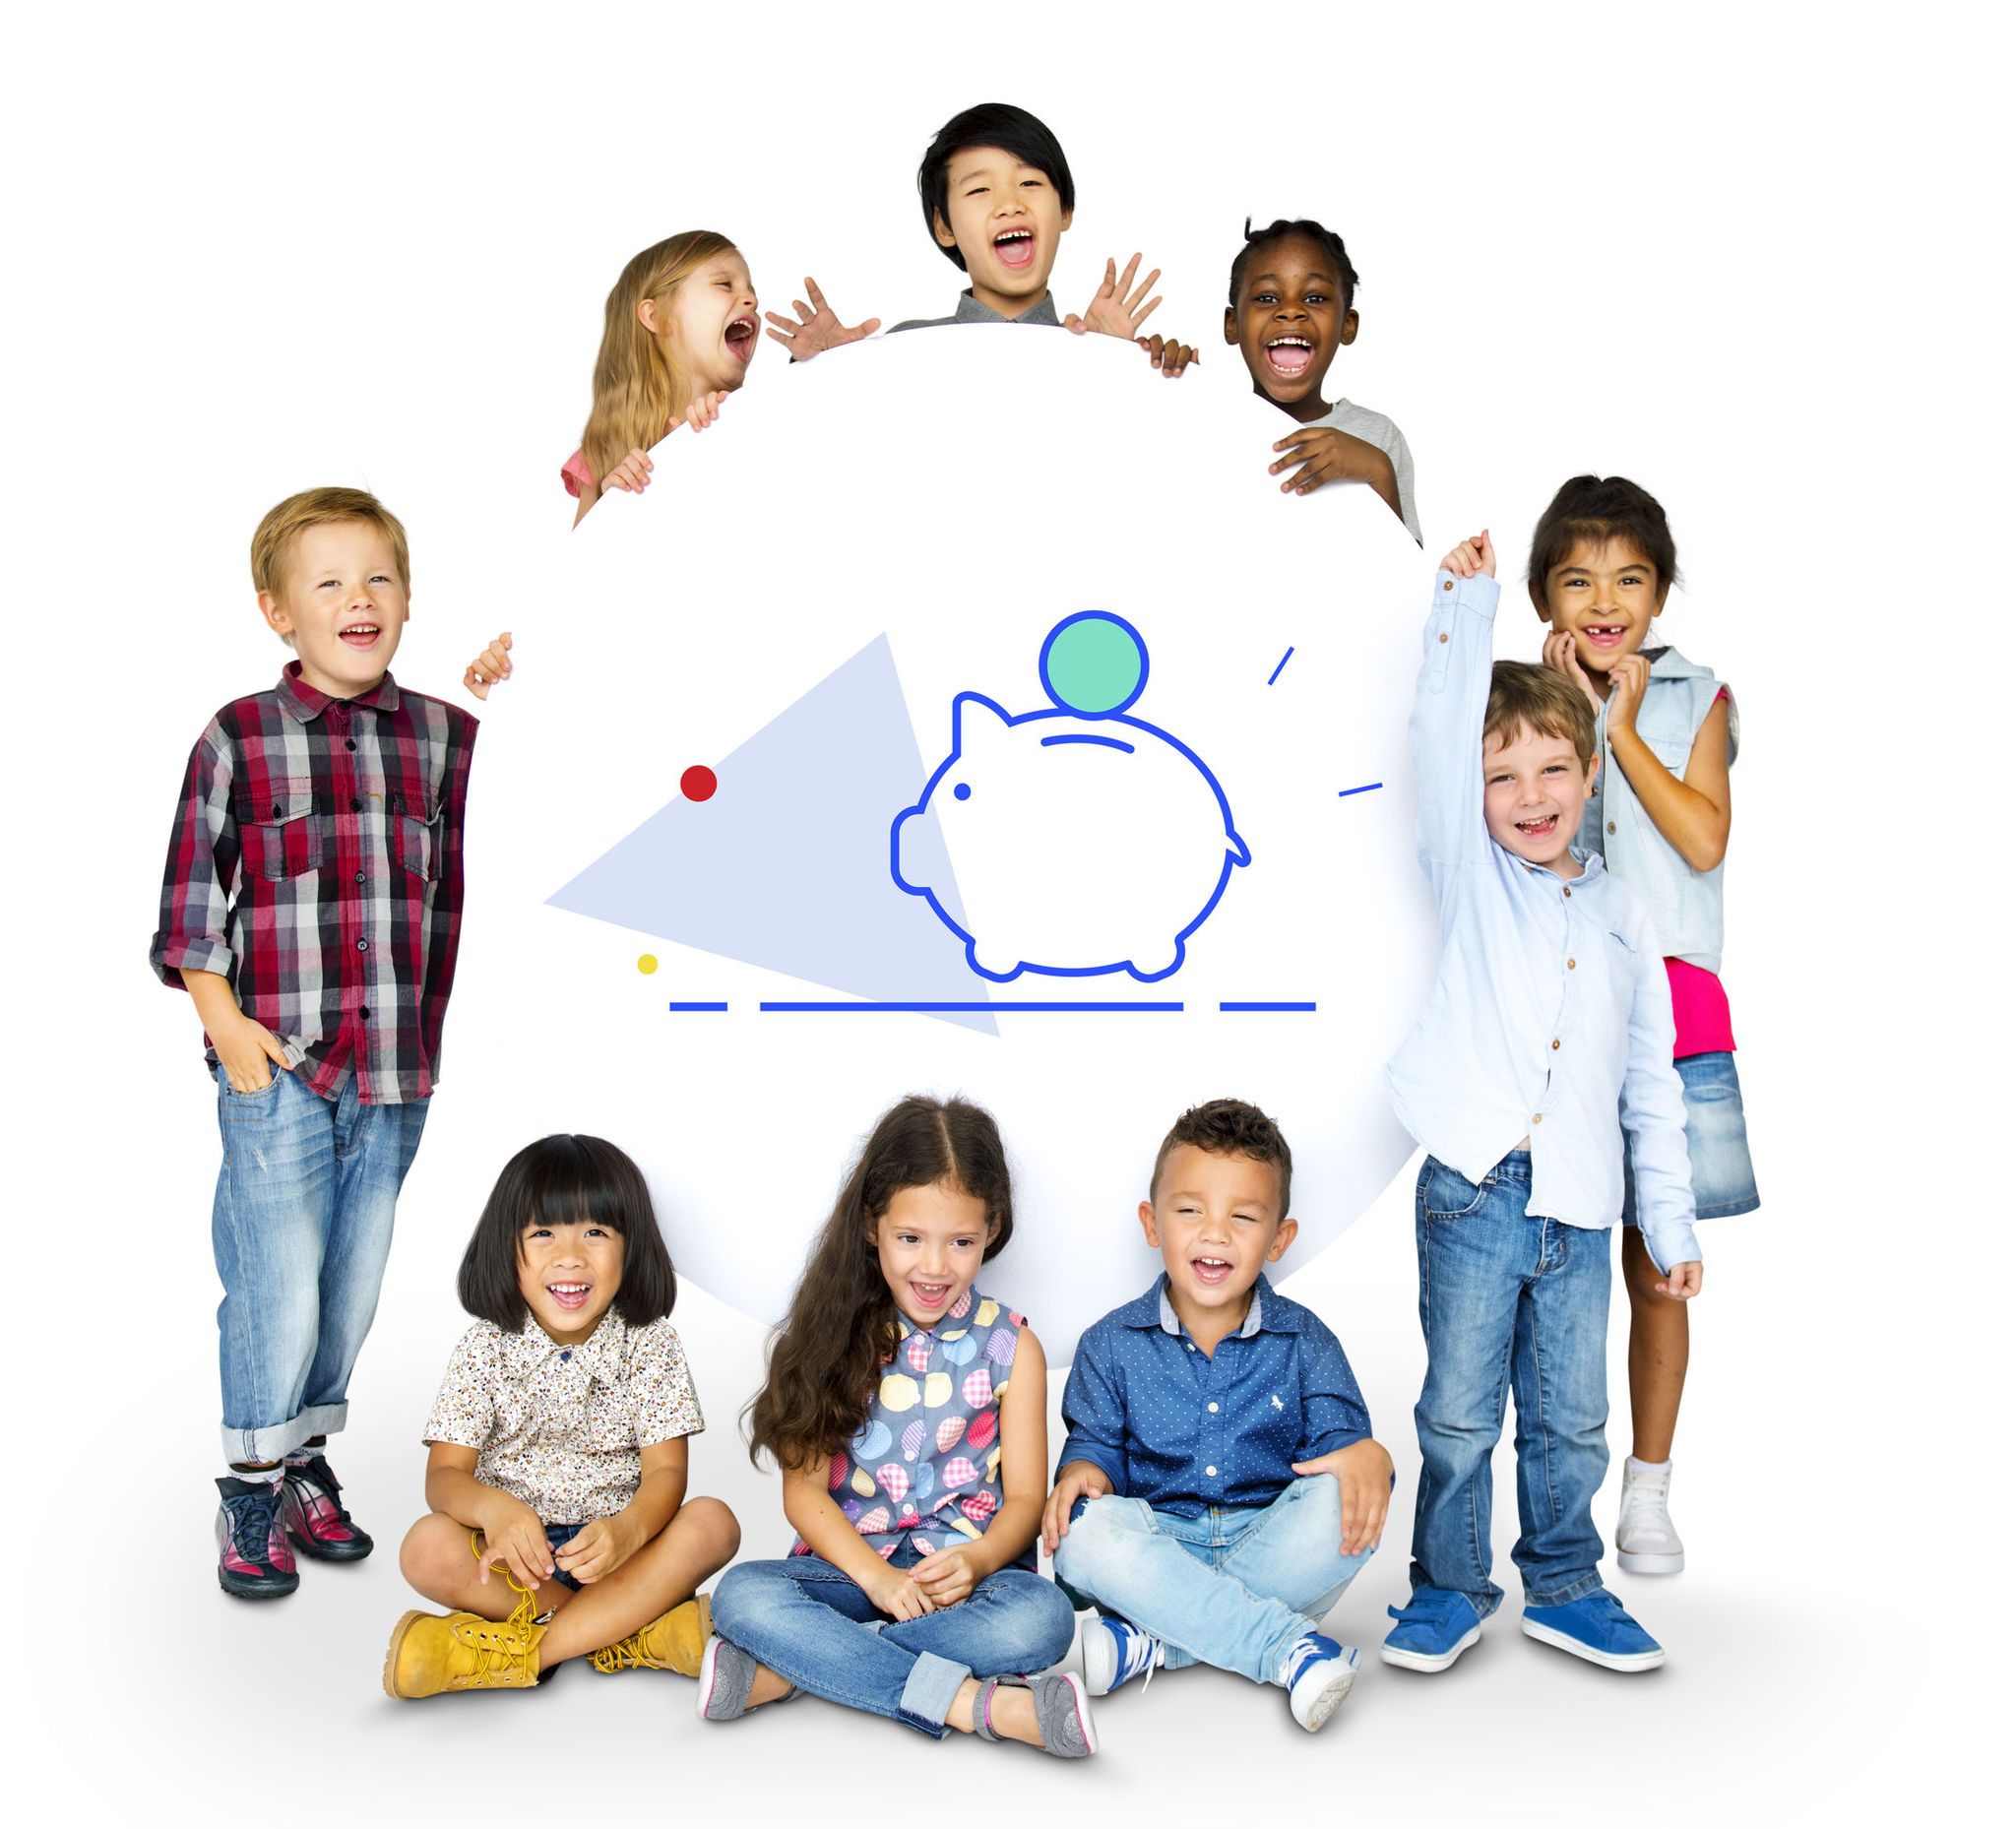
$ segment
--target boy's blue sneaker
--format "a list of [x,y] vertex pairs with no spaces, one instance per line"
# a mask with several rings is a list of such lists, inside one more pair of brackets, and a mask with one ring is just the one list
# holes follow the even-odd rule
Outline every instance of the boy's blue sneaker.
[[1462,1593],[1423,1586],[1415,1590],[1406,1608],[1388,1608],[1389,1616],[1398,1621],[1381,1645],[1382,1660],[1397,1667],[1426,1672],[1442,1671],[1480,1637],[1481,1621],[1472,1602]]
[[1121,1619],[1101,1615],[1085,1620],[1080,1627],[1080,1648],[1086,1692],[1093,1697],[1102,1697],[1132,1677],[1164,1666],[1165,1642]]
[[1285,1661],[1280,1682],[1288,1691],[1293,1720],[1311,1733],[1321,1729],[1349,1693],[1355,1679],[1359,1654],[1355,1648],[1346,1647],[1320,1633],[1307,1633],[1297,1640]]
[[1664,1663],[1666,1652],[1628,1613],[1614,1595],[1600,1589],[1566,1606],[1525,1608],[1521,1627],[1528,1636],[1611,1670],[1630,1672],[1652,1669]]

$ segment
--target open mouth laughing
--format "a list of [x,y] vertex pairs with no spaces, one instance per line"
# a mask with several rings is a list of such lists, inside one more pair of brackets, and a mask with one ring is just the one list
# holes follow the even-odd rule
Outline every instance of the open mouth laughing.
[[992,245],[998,259],[1005,268],[1018,271],[1027,268],[1034,262],[1036,243],[1033,231],[1027,228],[1015,228],[1000,232],[993,238]]
[[339,639],[346,646],[355,650],[368,652],[376,643],[380,635],[380,625],[374,622],[358,622],[346,626],[338,631]]
[[730,320],[724,333],[724,340],[730,353],[745,365],[752,357],[756,347],[757,325],[754,316],[742,314]]
[[1543,842],[1554,836],[1560,826],[1560,814],[1550,813],[1544,816],[1515,821],[1516,830],[1525,838],[1534,842]]
[[1193,1275],[1201,1286],[1207,1289],[1215,1289],[1224,1285],[1236,1267],[1231,1261],[1218,1256],[1204,1254],[1192,1258],[1189,1263]]
[[561,1309],[570,1312],[580,1310],[588,1301],[593,1285],[581,1282],[558,1282],[545,1285],[547,1293]]
[[949,1283],[930,1284],[911,1281],[908,1286],[920,1310],[933,1311],[943,1306],[949,1298],[953,1285]]
[[1313,361],[1316,347],[1309,338],[1291,334],[1270,340],[1263,347],[1270,370],[1286,381],[1299,379],[1307,373]]
[[1629,624],[1606,624],[1584,625],[1580,632],[1582,638],[1596,651],[1610,651],[1619,647],[1628,634]]

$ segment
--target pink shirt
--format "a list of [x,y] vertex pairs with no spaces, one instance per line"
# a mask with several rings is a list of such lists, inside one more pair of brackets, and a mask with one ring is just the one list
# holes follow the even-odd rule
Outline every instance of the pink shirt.
[[1671,956],[1665,960],[1669,977],[1675,1028],[1674,1059],[1714,1051],[1734,1051],[1729,1000],[1718,975]]
[[563,465],[560,473],[563,485],[570,496],[580,499],[585,487],[594,488],[596,480],[592,472],[587,466],[582,452],[578,448]]

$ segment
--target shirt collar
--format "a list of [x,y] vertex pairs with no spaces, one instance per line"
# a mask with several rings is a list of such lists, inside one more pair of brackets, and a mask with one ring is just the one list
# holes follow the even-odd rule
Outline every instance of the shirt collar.
[[[1182,1327],[1167,1293],[1166,1274],[1163,1275],[1148,1292],[1120,1311],[1121,1324],[1142,1329],[1158,1329],[1175,1338],[1181,1335]],[[1294,1316],[1285,1311],[1285,1304],[1270,1303],[1271,1286],[1263,1272],[1256,1280],[1246,1315],[1236,1337],[1249,1338],[1264,1330],[1275,1332],[1299,1332]]]
[[[1605,874],[1605,859],[1603,853],[1587,850],[1578,845],[1570,845],[1569,853],[1583,863],[1583,873],[1579,877],[1557,879],[1566,887],[1576,887],[1586,882],[1592,883]],[[1522,864],[1528,875],[1555,875],[1547,866],[1532,862],[1506,851],[1507,857]]]
[[372,690],[347,701],[336,701],[302,679],[300,662],[297,659],[284,666],[279,688],[281,709],[300,723],[311,723],[332,705],[339,702],[391,712],[400,709],[400,692],[389,670]]
[[504,1376],[513,1383],[526,1383],[560,1355],[581,1362],[589,1378],[610,1385],[618,1383],[627,1327],[612,1305],[586,1342],[569,1349],[553,1341],[529,1315],[520,1333],[504,1335],[501,1361]]
[[1010,318],[975,298],[972,289],[962,291],[954,316],[955,323],[1007,323],[1032,324],[1057,327],[1059,323],[1051,293],[1047,289],[1041,300],[1016,317]]
[[970,1285],[958,1300],[932,1329],[919,1329],[898,1308],[897,1313],[898,1340],[902,1341],[916,1333],[922,1333],[929,1338],[938,1339],[936,1328],[955,1321],[964,1323],[983,1297],[978,1294],[976,1287]]

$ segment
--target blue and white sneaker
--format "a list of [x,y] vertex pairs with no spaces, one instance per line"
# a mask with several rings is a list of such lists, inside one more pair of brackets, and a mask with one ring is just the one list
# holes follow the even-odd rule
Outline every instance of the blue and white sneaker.
[[1289,1692],[1292,1713],[1297,1724],[1312,1733],[1322,1728],[1350,1692],[1356,1675],[1359,1654],[1355,1648],[1344,1646],[1320,1633],[1306,1633],[1293,1644],[1285,1660],[1280,1682]]
[[1525,1608],[1521,1629],[1530,1637],[1615,1671],[1635,1672],[1653,1669],[1665,1662],[1665,1649],[1634,1620],[1614,1595],[1600,1589],[1566,1606]]
[[1405,1609],[1389,1607],[1388,1614],[1398,1622],[1381,1645],[1381,1657],[1387,1664],[1423,1672],[1442,1671],[1480,1637],[1481,1621],[1472,1602],[1462,1593],[1423,1586],[1415,1590]]
[[1129,1679],[1164,1666],[1165,1642],[1119,1618],[1098,1615],[1081,1622],[1079,1640],[1086,1691],[1092,1697],[1103,1697]]

